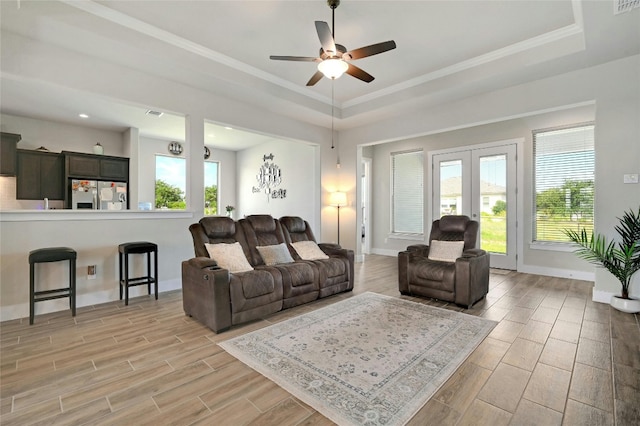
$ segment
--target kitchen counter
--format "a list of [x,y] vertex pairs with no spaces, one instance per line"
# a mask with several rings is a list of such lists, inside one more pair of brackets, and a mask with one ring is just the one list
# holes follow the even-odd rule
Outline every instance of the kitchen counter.
[[82,210],[60,209],[51,209],[49,210],[0,210],[0,222],[20,222],[43,221],[68,221],[91,220],[120,220],[143,219],[170,219],[193,218],[195,213],[191,211],[163,210],[153,210],[149,211],[135,210]]

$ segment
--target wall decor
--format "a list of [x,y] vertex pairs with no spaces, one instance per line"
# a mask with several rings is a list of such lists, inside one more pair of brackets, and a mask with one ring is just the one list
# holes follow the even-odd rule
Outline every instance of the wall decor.
[[[275,155],[271,153],[268,155],[263,155],[263,163],[260,167],[257,176],[256,174],[257,185],[252,188],[252,193],[257,193],[264,192],[267,197],[268,202],[272,199],[281,199],[286,198],[287,189],[274,189],[282,184],[282,170],[273,161]],[[270,162],[266,160],[272,160]]]
[[102,145],[98,142],[93,147],[93,153],[97,155],[101,155],[104,154],[104,149]]
[[183,152],[183,148],[181,144],[178,142],[170,142],[168,146],[168,150],[171,154],[175,155],[179,155]]

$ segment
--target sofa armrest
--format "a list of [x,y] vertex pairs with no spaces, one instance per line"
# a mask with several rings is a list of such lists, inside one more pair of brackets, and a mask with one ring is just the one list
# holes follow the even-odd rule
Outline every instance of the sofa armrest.
[[458,258],[455,263],[456,269],[455,292],[455,303],[464,306],[469,307],[478,300],[488,293],[489,285],[489,270],[490,266],[489,261],[490,256],[486,251],[478,249],[472,249],[464,252],[462,257]]
[[331,243],[318,243],[318,247],[326,254],[330,256],[333,255],[341,256],[345,257],[349,257],[349,252],[353,250],[344,249],[340,245]]
[[473,248],[475,249],[470,249],[463,251],[461,257],[476,257],[480,256],[487,255],[487,251],[480,249]]
[[196,258],[189,259],[187,262],[193,267],[201,269],[215,267],[217,266],[217,262],[215,260],[208,257],[194,257]]
[[231,325],[231,319],[230,282],[228,270],[219,268],[214,260],[202,257],[197,257],[182,262],[182,278],[183,308],[186,315],[193,317],[210,328],[217,333],[228,329]]
[[413,255],[421,257],[428,257],[429,251],[429,246],[424,244],[413,244],[415,245],[411,245],[407,246],[406,251],[412,254]]
[[317,243],[318,247],[326,253],[326,250],[339,250],[343,248],[338,244],[334,243],[333,243]]
[[353,289],[355,281],[354,274],[354,270],[355,254],[353,250],[349,249],[343,249],[340,245],[331,243],[318,243],[319,248],[326,254],[331,257],[345,258],[348,262],[349,270],[349,289]]
[[398,252],[398,276],[399,290],[401,294],[409,294],[408,270],[408,266],[410,261],[411,256],[411,252],[408,251]]

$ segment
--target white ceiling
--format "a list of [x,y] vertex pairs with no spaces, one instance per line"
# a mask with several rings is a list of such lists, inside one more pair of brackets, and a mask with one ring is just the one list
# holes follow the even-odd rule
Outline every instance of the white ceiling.
[[[370,85],[347,75],[333,82],[337,130],[355,127],[412,110],[581,68],[640,53],[640,9],[614,16],[612,1],[551,0],[511,1],[372,1],[344,0],[335,13],[335,41],[351,49],[393,39],[398,49],[353,62],[376,78]],[[277,105],[282,114],[317,125],[330,127],[332,82],[325,78],[313,87],[304,86],[317,65],[310,62],[270,61],[268,55],[317,56],[320,45],[314,26],[316,19],[331,23],[331,11],[324,0],[288,1],[37,1],[4,0],[0,2],[2,32],[38,40],[110,62],[128,66],[219,95],[232,97],[255,106]],[[184,140],[184,124],[179,112],[167,112],[159,119],[143,114],[152,106],[126,104],[120,101],[3,72],[0,103],[2,113],[78,123],[77,113],[84,112],[92,116],[82,123],[99,128],[120,129],[137,126],[143,136]],[[205,130],[208,145],[239,150],[257,141],[241,130],[227,131],[222,123],[210,123]],[[259,134],[259,143],[270,137]]]

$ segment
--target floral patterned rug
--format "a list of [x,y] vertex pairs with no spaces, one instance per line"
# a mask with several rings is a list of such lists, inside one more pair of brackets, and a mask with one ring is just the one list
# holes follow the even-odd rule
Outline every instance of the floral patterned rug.
[[378,294],[367,292],[317,310],[220,343],[227,352],[268,378],[339,425],[401,425],[407,423],[481,342],[498,323],[477,317]]

